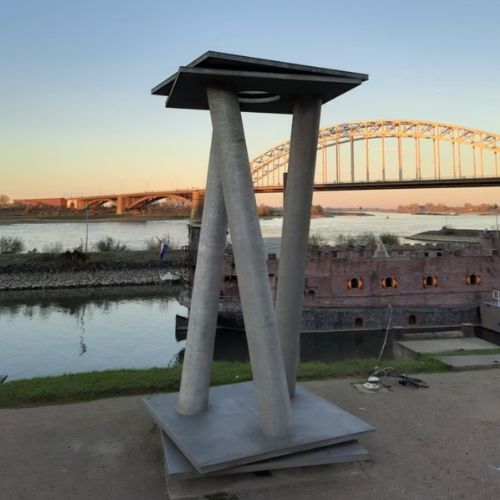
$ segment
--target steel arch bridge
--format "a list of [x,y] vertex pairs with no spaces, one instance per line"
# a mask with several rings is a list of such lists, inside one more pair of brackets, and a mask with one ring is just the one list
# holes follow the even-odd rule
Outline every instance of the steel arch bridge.
[[[315,190],[360,189],[385,189],[409,187],[432,187],[486,185],[499,185],[498,170],[498,154],[500,150],[500,135],[450,124],[414,120],[387,119],[345,123],[321,128],[318,137],[318,153],[315,184]],[[253,182],[257,192],[270,192],[283,190],[283,178],[288,168],[290,142],[286,141],[268,150],[251,160],[250,164]]]
[[[450,124],[413,120],[392,119],[352,122],[321,128],[318,137],[318,155],[314,190],[319,191],[427,188],[451,187],[500,186],[498,155],[500,151],[500,134],[483,131]],[[87,207],[97,208],[109,201],[116,203],[119,214],[132,210],[141,210],[151,203],[168,198],[174,203],[188,206],[196,203],[195,196],[205,190],[192,188],[150,192],[89,196],[68,200],[68,206],[72,205],[81,210]],[[283,178],[288,168],[290,145],[288,140],[268,150],[251,160],[250,167],[255,193],[284,192]]]

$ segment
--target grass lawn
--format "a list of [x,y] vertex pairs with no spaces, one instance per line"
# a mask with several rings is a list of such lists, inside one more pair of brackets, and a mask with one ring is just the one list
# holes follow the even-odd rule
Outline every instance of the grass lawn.
[[[112,397],[147,394],[162,392],[175,392],[179,390],[181,374],[181,365],[165,368],[154,368],[139,370],[115,370],[64,375],[7,382],[0,384],[0,408],[17,408],[80,402]],[[316,362],[302,363],[299,368],[298,379],[300,381],[358,377],[367,378],[373,371],[376,359],[354,359],[330,363]],[[213,362],[212,385],[219,385],[252,380],[250,364],[246,362]],[[411,359],[385,360],[381,367],[392,366],[396,372],[409,374],[442,372],[447,371],[447,367],[429,355],[416,360]]]

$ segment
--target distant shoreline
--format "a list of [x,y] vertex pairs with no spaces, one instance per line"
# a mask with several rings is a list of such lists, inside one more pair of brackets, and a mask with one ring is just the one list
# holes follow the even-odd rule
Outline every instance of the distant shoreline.
[[[60,216],[41,216],[37,217],[29,216],[0,216],[0,225],[25,224],[69,223],[86,223],[87,219],[86,215],[62,215]],[[89,215],[88,222],[96,223],[97,222],[122,222],[126,223],[133,222],[141,222],[169,220],[185,220],[190,218],[186,215],[172,216],[163,215],[159,216],[150,215],[146,216],[114,216],[107,214],[100,214],[96,215]]]
[[[150,214],[142,216],[122,216],[110,214],[90,214],[87,220],[86,214],[76,215],[58,215],[36,216],[28,215],[8,216],[0,215],[0,225],[25,224],[69,223],[84,223],[88,222],[97,223],[103,222],[132,223],[153,221],[174,220],[189,220],[189,215],[158,215]],[[323,214],[314,214],[310,218],[332,218],[340,216],[357,217],[367,216],[369,217],[374,215],[365,212],[345,211],[335,211],[333,212],[327,212]],[[267,216],[262,216],[261,219],[282,218],[283,214]]]
[[[87,214],[42,215],[37,216],[29,215],[8,215],[0,214],[0,226],[4,225],[23,224],[74,223],[85,223],[89,222],[96,223],[104,222],[129,223],[156,221],[189,220],[189,215],[185,214],[165,215],[167,214],[130,215],[100,214],[89,214],[87,219]],[[332,211],[327,211],[323,214],[313,214],[310,218],[359,217],[373,217],[373,213],[345,210],[334,210]],[[475,212],[447,214],[445,213],[411,213],[395,212],[388,209],[387,211],[377,210],[375,213],[396,215],[399,214],[411,215],[448,216],[478,216],[497,215],[494,213]],[[280,213],[272,215],[259,217],[262,219],[282,218],[284,214]]]
[[[423,232],[409,236],[405,236],[405,239],[428,242],[445,243],[471,243],[478,242],[483,232],[482,230],[468,229],[464,229],[445,228],[438,230],[432,230]],[[489,233],[494,236],[497,231],[490,231]]]

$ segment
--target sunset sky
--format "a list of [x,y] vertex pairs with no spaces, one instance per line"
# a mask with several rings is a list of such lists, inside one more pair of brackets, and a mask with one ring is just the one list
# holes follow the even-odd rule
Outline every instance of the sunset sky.
[[[475,4],[461,0],[381,1],[340,2],[335,0],[282,1],[194,0],[87,0],[83,3],[64,0],[0,1],[0,192],[13,198],[59,197],[190,187],[204,187],[211,133],[209,112],[165,109],[163,97],[150,96],[150,89],[206,51],[211,50],[366,73],[371,78],[360,87],[323,106],[321,127],[356,120],[398,118],[444,122],[500,134],[500,2],[487,0]],[[332,206],[392,207],[408,203],[441,202],[451,205],[500,201],[500,188],[348,193],[324,193],[315,197],[316,202]],[[244,121],[250,158],[290,138],[291,117],[245,114]],[[281,204],[280,197],[261,198],[267,204]]]

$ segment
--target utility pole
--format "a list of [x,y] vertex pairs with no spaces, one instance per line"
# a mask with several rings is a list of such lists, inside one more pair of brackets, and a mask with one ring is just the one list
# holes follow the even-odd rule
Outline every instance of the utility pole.
[[87,214],[86,217],[86,230],[85,249],[85,253],[87,253],[88,249],[88,237],[89,221],[89,217],[90,205],[86,205],[85,209]]

